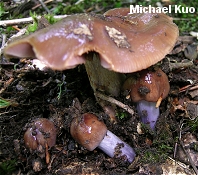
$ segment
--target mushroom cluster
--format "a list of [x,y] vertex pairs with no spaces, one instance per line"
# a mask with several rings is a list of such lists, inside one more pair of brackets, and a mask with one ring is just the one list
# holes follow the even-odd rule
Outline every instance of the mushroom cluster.
[[[101,91],[112,96],[119,96],[121,88],[125,79],[124,73],[130,73],[139,71],[147,68],[161,60],[171,51],[178,37],[178,27],[172,22],[172,18],[162,13],[146,13],[130,14],[130,8],[116,8],[108,11],[102,15],[90,14],[79,14],[71,15],[53,25],[38,31],[28,36],[10,43],[4,50],[4,55],[8,58],[18,57],[22,58],[27,57],[31,57],[39,59],[52,69],[57,70],[63,70],[73,68],[80,64],[85,63],[85,67],[88,75],[91,86],[94,92]],[[129,162],[133,161],[135,154],[132,148],[123,142],[104,127],[105,129],[102,133],[102,138],[97,134],[93,137],[103,142],[99,144],[99,148],[105,151],[110,157],[114,157],[114,149],[118,143],[123,143],[120,154],[126,156]],[[79,118],[75,118],[71,127],[75,130],[70,132],[79,143],[83,137],[86,139],[81,143],[86,147],[88,142],[92,143],[90,136],[96,125],[99,125],[99,121],[92,116],[87,118],[87,114]],[[142,121],[149,122],[153,129],[155,122],[147,117],[145,118],[141,112],[142,117]],[[142,101],[138,105],[140,111],[145,111],[142,107],[148,102]],[[81,130],[86,136],[76,137]],[[96,145],[87,148],[90,150],[95,149]],[[89,118],[91,118],[89,124],[94,123],[94,126],[87,124]],[[148,103],[152,107],[155,105]],[[156,111],[156,116],[160,115]],[[147,113],[150,111],[146,109]]]
[[130,163],[134,160],[135,156],[135,153],[133,149],[114,134],[110,131],[109,130],[108,131],[106,126],[103,122],[98,120],[97,116],[93,114],[89,113],[85,113],[73,119],[71,124],[70,131],[70,132],[72,136],[76,141],[87,149],[87,150],[92,151],[97,147],[107,154],[110,157],[118,157],[122,158],[126,161],[130,162]]

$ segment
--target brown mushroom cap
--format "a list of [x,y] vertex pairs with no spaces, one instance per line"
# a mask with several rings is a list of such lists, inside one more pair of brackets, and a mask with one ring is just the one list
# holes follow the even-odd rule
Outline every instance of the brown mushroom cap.
[[90,151],[94,150],[100,143],[103,139],[105,136],[107,132],[107,128],[105,124],[101,121],[99,121],[97,117],[94,115],[90,113],[86,113],[81,116],[73,119],[71,124],[70,131],[71,134],[74,139],[80,144]]
[[155,71],[143,70],[138,73],[138,77],[135,78],[133,77],[127,79],[124,84],[124,89],[129,89],[131,98],[134,102],[139,102],[137,101],[143,100],[151,102],[156,102],[160,97],[163,99],[168,95],[170,88],[168,78],[164,72],[160,69],[159,69]]
[[32,122],[27,130],[24,135],[24,140],[26,147],[30,148],[32,150],[36,150],[38,147],[40,145],[44,147],[46,147],[46,144],[50,147],[54,146],[56,142],[56,129],[53,122],[45,118],[39,118],[32,121]]
[[172,22],[172,18],[162,13],[153,13],[129,14],[129,8],[119,8],[108,11],[103,15],[78,14],[69,16],[53,25],[38,31],[25,38],[15,41],[7,46],[4,51],[5,57],[36,57],[44,62],[49,67],[56,70],[62,70],[72,68],[85,62],[84,54],[93,51],[98,52],[99,54],[102,66],[111,70],[124,73],[135,72],[146,68],[156,63],[172,50],[178,36],[178,27]]

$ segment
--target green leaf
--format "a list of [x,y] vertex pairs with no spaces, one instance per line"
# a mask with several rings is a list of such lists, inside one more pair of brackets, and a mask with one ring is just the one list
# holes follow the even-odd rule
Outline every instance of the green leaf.
[[10,100],[4,99],[1,97],[0,98],[0,108],[5,108],[10,106],[14,106],[15,107],[19,105],[18,103]]
[[5,99],[0,98],[0,108],[4,108],[10,106],[10,102],[5,100]]

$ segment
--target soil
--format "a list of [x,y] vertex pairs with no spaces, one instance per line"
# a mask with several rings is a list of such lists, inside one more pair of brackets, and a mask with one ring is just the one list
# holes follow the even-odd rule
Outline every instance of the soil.
[[[178,42],[172,53],[165,58],[159,65],[167,75],[169,79],[171,89],[167,98],[163,100],[160,106],[160,110],[161,114],[157,122],[155,131],[151,131],[147,126],[140,124],[139,117],[136,112],[135,104],[130,99],[126,99],[126,95],[123,93],[116,99],[130,106],[136,113],[132,116],[127,113],[124,109],[117,107],[117,122],[113,123],[97,102],[92,91],[84,66],[81,65],[74,69],[64,71],[40,70],[31,65],[32,60],[14,60],[4,63],[2,55],[0,71],[0,96],[11,104],[0,108],[0,174],[27,174],[31,175],[56,174],[60,175],[69,174],[113,174],[119,175],[124,174],[163,174],[164,170],[163,166],[172,167],[166,162],[171,158],[184,163],[189,166],[180,170],[188,174],[192,174],[197,165],[195,161],[189,161],[181,158],[187,157],[191,154],[197,158],[197,150],[195,147],[186,146],[192,144],[191,140],[185,140],[185,145],[183,138],[186,134],[195,136],[194,144],[197,145],[197,132],[198,125],[197,121],[198,111],[198,62],[197,55],[192,61],[190,57],[184,54],[185,48],[193,46],[193,54],[197,53],[197,48],[193,45],[197,45],[197,40],[193,40],[190,36],[185,36],[191,39],[186,43],[182,37]],[[76,142],[70,135],[70,123],[74,116],[86,112],[90,112],[95,114],[106,124],[107,128],[133,148],[137,154],[135,161],[131,164],[122,160],[121,158],[110,158],[97,148],[93,151],[88,151]],[[25,147],[23,136],[27,128],[27,124],[37,118],[47,118],[53,121],[58,131],[56,145],[49,149],[50,162],[46,164],[46,156],[40,156],[38,151],[31,151]]]
[[[163,171],[158,166],[167,160],[168,156],[173,157],[174,153],[174,148],[181,129],[180,127],[184,120],[188,120],[189,116],[192,118],[197,116],[196,110],[194,110],[193,103],[196,107],[197,98],[197,94],[192,98],[189,94],[190,90],[193,86],[190,81],[198,82],[197,71],[197,60],[194,60],[194,65],[189,67],[176,69],[172,71],[169,70],[169,63],[166,58],[162,63],[161,66],[169,77],[171,88],[169,95],[165,100],[163,100],[160,106],[161,115],[157,123],[156,131],[152,132],[147,128],[143,127],[140,134],[137,129],[139,118],[136,113],[132,116],[127,113],[121,108],[117,108],[117,114],[125,114],[125,117],[117,117],[117,123],[112,123],[107,115],[102,110],[95,100],[84,66],[82,65],[74,69],[61,72],[49,70],[41,71],[38,69],[27,67],[32,62],[29,60],[18,60],[15,70],[12,65],[7,64],[1,66],[1,97],[10,100],[11,105],[0,110],[1,141],[0,148],[0,162],[7,162],[14,170],[15,174],[19,173],[28,174],[137,174],[143,165],[151,164],[155,167],[152,173]],[[69,131],[71,120],[77,114],[76,110],[80,110],[80,113],[89,112],[96,114],[106,124],[108,129],[134,148],[137,153],[137,161],[131,165],[118,158],[110,158],[98,149],[90,152],[75,142],[71,136]],[[26,129],[26,125],[36,118],[48,118],[54,121],[58,131],[58,135],[56,145],[49,150],[50,158],[50,163],[46,164],[45,157],[41,158],[37,153],[26,148],[24,144],[23,136]],[[135,105],[122,94],[118,99],[135,110]],[[183,57],[178,58],[178,54],[168,56],[174,60],[176,58],[181,62]],[[180,92],[182,87],[189,86],[184,92]],[[192,132],[189,126],[185,132]],[[158,148],[164,144],[165,148]],[[152,156],[148,153],[153,153],[157,154]],[[1,167],[1,171],[7,171]],[[75,104],[81,105],[77,108]],[[196,134],[196,129],[192,133]]]

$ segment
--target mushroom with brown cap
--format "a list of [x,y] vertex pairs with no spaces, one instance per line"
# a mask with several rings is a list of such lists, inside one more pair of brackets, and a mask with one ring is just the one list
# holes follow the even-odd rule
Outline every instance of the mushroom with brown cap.
[[54,146],[56,142],[56,136],[57,134],[56,129],[53,122],[45,118],[40,118],[33,120],[29,125],[28,123],[28,127],[24,135],[24,138],[25,146],[31,150],[31,151],[38,150],[40,145],[41,146],[44,148]]
[[162,13],[147,13],[129,14],[130,10],[129,8],[118,8],[107,11],[104,15],[82,14],[71,15],[53,25],[38,31],[22,39],[20,39],[11,43],[5,48],[4,53],[5,57],[35,57],[43,61],[46,65],[55,70],[63,70],[72,68],[80,64],[85,63],[86,70],[92,87],[94,91],[98,90],[114,96],[118,96],[124,79],[124,75],[119,73],[129,73],[138,71],[146,68],[156,63],[164,58],[164,56],[170,52],[174,45],[178,36],[178,27],[172,22],[172,18]]
[[[108,156],[112,157],[116,156],[117,157],[122,157],[127,161],[131,162],[133,161],[135,157],[135,153],[133,149],[119,138],[107,129],[106,125],[101,121],[99,121],[97,117],[93,114],[89,113],[86,113],[73,119],[70,128],[70,132],[72,136],[77,142],[90,151],[94,150],[97,147],[107,154]],[[119,150],[116,149],[119,148]]]
[[168,78],[164,72],[160,69],[159,68],[156,70],[150,70],[146,69],[141,71],[136,74],[136,77],[132,76],[126,80],[123,86],[124,89],[126,89],[130,90],[130,96],[133,101],[137,103],[137,110],[142,122],[145,124],[149,124],[152,130],[153,128],[154,130],[156,122],[160,114],[159,109],[159,104],[163,98],[164,99],[168,95],[170,88]]

